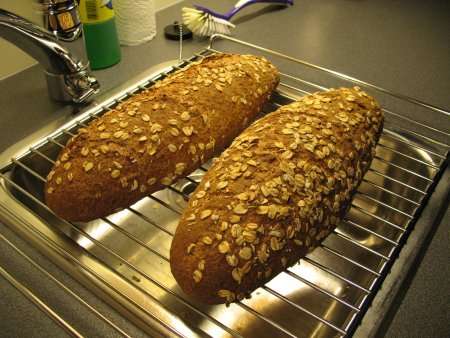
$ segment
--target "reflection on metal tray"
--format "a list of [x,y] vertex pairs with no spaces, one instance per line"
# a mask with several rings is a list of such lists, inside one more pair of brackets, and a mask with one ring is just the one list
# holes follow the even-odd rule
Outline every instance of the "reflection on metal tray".
[[117,95],[83,113],[74,121],[39,141],[25,153],[14,157],[4,165],[0,174],[2,200],[6,201],[4,211],[11,226],[57,263],[123,313],[134,319],[150,333],[179,336],[209,335],[215,337],[230,336],[261,337],[303,336],[326,337],[351,335],[377,291],[412,229],[448,162],[449,134],[430,124],[424,125],[407,119],[408,109],[424,109],[441,117],[441,110],[370,85],[234,39],[216,37],[208,47],[171,70],[175,70],[218,50],[215,45],[225,44],[226,51],[263,54],[278,66],[282,73],[282,81],[270,104],[265,109],[265,114],[303,94],[331,87],[359,85],[377,97],[385,109],[386,123],[374,160],[342,224],[313,252],[254,293],[252,298],[231,305],[207,306],[192,301],[178,287],[170,272],[169,263],[169,247],[180,215],[191,193],[208,168],[208,164],[185,179],[140,201],[122,212],[87,223],[68,223],[55,216],[42,202],[45,178],[61,148],[78,128],[87,124],[132,95],[153,85],[156,79],[166,76],[167,72],[150,79],[140,79]]

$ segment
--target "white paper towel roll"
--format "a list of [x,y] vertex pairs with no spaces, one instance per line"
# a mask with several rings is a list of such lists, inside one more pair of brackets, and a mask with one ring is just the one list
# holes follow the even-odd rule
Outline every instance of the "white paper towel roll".
[[114,8],[116,20],[116,25],[120,44],[127,46],[139,45],[154,38],[156,34],[156,29],[155,6],[154,0],[114,0]]

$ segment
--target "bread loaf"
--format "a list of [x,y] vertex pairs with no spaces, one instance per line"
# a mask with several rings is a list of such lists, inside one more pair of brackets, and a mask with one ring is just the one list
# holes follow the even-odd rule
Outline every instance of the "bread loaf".
[[383,126],[383,115],[376,102],[359,88],[351,89],[342,88],[307,96],[259,119],[234,140],[231,146],[216,159],[193,194],[182,215],[171,245],[170,256],[171,270],[180,287],[189,295],[195,299],[208,304],[224,303],[242,299],[312,250],[338,225],[349,207],[354,193],[370,165]]
[[94,121],[85,128],[81,128],[62,150],[47,178],[45,189],[45,203],[59,216],[69,221],[87,221],[108,215],[131,205],[140,199],[175,182],[198,168],[201,164],[227,145],[255,118],[278,84],[279,75],[274,66],[261,56],[221,54],[207,57],[201,61],[178,71],[146,90],[132,97]]

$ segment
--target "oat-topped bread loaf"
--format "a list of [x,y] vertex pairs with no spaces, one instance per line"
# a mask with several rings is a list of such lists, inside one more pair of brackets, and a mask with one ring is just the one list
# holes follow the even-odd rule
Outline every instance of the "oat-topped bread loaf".
[[258,120],[242,133],[214,163],[193,194],[181,218],[171,246],[170,259],[172,273],[182,289],[190,296],[202,302],[210,304],[231,302],[245,297],[316,247],[339,223],[350,205],[353,195],[370,165],[383,126],[383,115],[376,102],[359,88],[343,89],[313,94],[280,109]]
[[212,157],[215,151],[223,149],[254,119],[275,89],[279,81],[279,75],[275,67],[262,57],[247,55],[220,54],[208,57],[173,74],[146,90],[132,97],[79,131],[62,150],[47,178],[45,189],[45,202],[57,214],[68,221],[87,221],[108,215],[131,205],[140,199],[175,182],[198,168],[203,162]]

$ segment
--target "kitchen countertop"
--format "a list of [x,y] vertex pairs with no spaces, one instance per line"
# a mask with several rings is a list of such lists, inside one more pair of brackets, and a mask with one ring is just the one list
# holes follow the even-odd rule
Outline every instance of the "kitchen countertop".
[[[234,32],[234,37],[337,71],[392,90],[450,111],[450,20],[450,5],[445,1],[434,1],[432,6],[418,0],[406,1],[371,0],[363,1],[340,0],[305,1],[296,0],[293,7],[275,11],[267,5],[255,5],[239,13],[233,21],[237,26]],[[450,306],[448,288],[450,277],[450,214],[448,205],[439,219],[440,223],[428,238],[423,253],[413,265],[400,294],[396,298],[379,333],[391,337],[442,337],[450,335]],[[42,70],[38,64],[0,82],[0,105],[1,117],[0,152],[61,116],[70,116],[74,108],[53,103],[49,100]],[[163,39],[163,27],[179,19],[181,5],[191,7],[194,3],[212,5],[205,1],[182,1],[182,3],[157,12],[157,37],[148,43],[134,47],[122,47],[122,61],[110,68],[93,72],[101,84],[103,93],[154,65],[178,58],[178,42]],[[21,257],[0,241],[0,265],[28,285],[32,286],[43,300],[47,301],[86,334],[96,336],[111,335],[97,320],[69,300],[67,295],[59,295],[55,288]],[[62,336],[66,333],[2,278],[0,282],[0,330],[2,336]],[[133,336],[144,335],[141,331],[68,276],[0,222],[0,234],[16,245],[78,293],[86,297],[115,323]],[[184,43],[184,56],[189,56],[206,45],[207,41],[196,38]],[[224,11],[232,7],[234,1],[228,0],[214,3],[214,9]],[[1,62],[8,55],[0,55]]]

